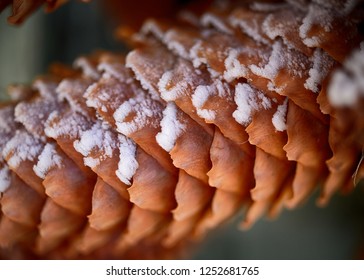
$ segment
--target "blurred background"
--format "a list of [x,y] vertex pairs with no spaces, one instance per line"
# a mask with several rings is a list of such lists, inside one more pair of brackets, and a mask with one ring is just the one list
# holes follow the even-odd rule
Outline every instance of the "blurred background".
[[[275,221],[261,220],[248,231],[243,232],[238,230],[238,225],[242,219],[242,214],[232,221],[209,234],[205,241],[195,249],[190,258],[197,259],[349,259],[364,258],[364,187],[362,183],[353,193],[347,196],[336,195],[326,208],[319,208],[314,204],[319,192],[318,190],[305,205],[293,211],[285,211]],[[10,26],[5,22],[10,11],[6,10],[0,16],[0,94],[2,99],[6,99],[6,86],[11,83],[30,83],[37,75],[45,72],[49,64],[56,61],[71,64],[77,56],[89,53],[96,49],[103,49],[122,52],[126,50],[122,43],[118,42],[114,39],[113,32],[115,24],[109,21],[109,17],[104,14],[97,1],[93,1],[89,4],[83,4],[76,1],[72,1],[52,14],[47,15],[42,11],[38,11],[27,20],[19,27]]]

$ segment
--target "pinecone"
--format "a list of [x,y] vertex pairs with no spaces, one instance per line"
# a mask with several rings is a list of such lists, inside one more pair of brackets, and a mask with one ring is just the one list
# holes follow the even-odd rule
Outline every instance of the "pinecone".
[[102,51],[76,59],[73,69],[63,65],[53,66],[47,75],[37,78],[31,87],[17,86],[8,89],[13,102],[1,105],[0,114],[0,189],[1,195],[0,252],[4,257],[18,256],[27,258],[170,258],[183,251],[191,241],[197,240],[244,208],[246,212],[242,227],[248,228],[263,215],[276,216],[284,207],[293,208],[301,204],[322,183],[319,205],[325,205],[336,190],[349,191],[364,177],[363,157],[364,133],[363,99],[364,89],[364,50],[363,35],[360,31],[364,18],[363,5],[342,1],[302,1],[280,3],[248,2],[212,6],[199,16],[185,10],[174,20],[148,20],[138,32],[127,39],[135,48],[125,56]]

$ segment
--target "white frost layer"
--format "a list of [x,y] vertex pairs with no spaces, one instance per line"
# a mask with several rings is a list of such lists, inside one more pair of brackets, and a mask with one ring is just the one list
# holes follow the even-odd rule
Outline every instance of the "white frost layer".
[[240,28],[242,32],[252,38],[256,41],[265,44],[269,44],[269,41],[260,34],[260,25],[257,21],[256,19],[249,18],[249,20],[245,19],[239,18],[233,16],[229,18],[229,22],[232,26],[236,28]]
[[[98,109],[102,106],[101,102],[100,102],[95,98],[91,98],[92,94],[98,87],[97,83],[93,83],[95,84],[90,85],[87,89],[84,95],[84,98],[86,98],[86,105],[89,107],[93,108]],[[102,94],[104,93],[100,92],[101,95],[104,95]]]
[[202,118],[203,118],[208,121],[212,121],[214,120],[216,116],[216,112],[212,110],[206,109],[202,109],[211,94],[213,94],[212,91],[213,90],[212,86],[202,86],[202,85],[197,87],[192,97],[192,102],[194,106],[197,110],[197,114]]
[[10,186],[11,182],[10,171],[6,165],[4,165],[0,170],[0,193],[3,192],[5,192]]
[[222,19],[215,15],[207,12],[208,13],[203,14],[202,18],[201,19],[201,24],[206,27],[207,27],[211,26],[215,28],[219,31],[223,33],[229,34],[233,34],[233,31]]
[[62,166],[62,158],[57,152],[54,144],[48,144],[50,143],[46,144],[43,150],[40,155],[39,155],[37,164],[33,166],[33,169],[36,175],[41,178],[44,179],[49,171],[50,170],[55,167],[61,168]]
[[[164,36],[163,41],[167,48],[173,52],[177,55],[188,60],[189,59],[190,59],[189,53],[189,49],[188,49],[178,40],[181,35],[175,30],[171,29],[166,32]],[[182,39],[183,41],[183,36]]]
[[283,104],[278,106],[276,111],[272,118],[272,122],[274,126],[277,131],[285,131],[287,128],[286,121],[286,117],[288,105],[288,98],[286,98]]
[[118,136],[119,145],[118,143],[119,153],[120,151],[119,157],[120,159],[118,164],[118,168],[115,173],[120,180],[127,185],[131,185],[131,180],[139,166],[139,165],[136,159],[136,146],[134,142],[130,139],[120,134]]
[[309,78],[306,80],[304,85],[306,89],[308,89],[316,93],[319,93],[319,91],[321,84],[324,79],[328,74],[334,63],[333,59],[325,52],[318,48],[315,50],[312,58],[313,62],[312,68],[309,71]]
[[99,64],[97,68],[99,72],[104,72],[102,76],[107,78],[110,76],[114,77],[120,81],[121,82],[127,82],[127,77],[130,75],[126,75],[126,71],[125,66],[120,63],[113,63],[107,62],[103,62]]
[[219,80],[215,80],[211,85],[201,85],[197,87],[192,97],[192,102],[194,106],[197,110],[197,114],[201,117],[208,121],[213,121],[216,116],[216,112],[212,110],[208,109],[203,109],[206,103],[211,96],[217,96],[227,98],[230,96],[230,90],[226,84]]
[[149,80],[145,79],[143,75],[138,71],[134,68],[128,64],[127,63],[127,67],[130,67],[134,72],[135,77],[140,83],[143,89],[150,93],[151,98],[152,98],[155,100],[160,101],[161,99],[159,95],[159,93],[154,87],[154,86]]
[[344,62],[344,69],[335,71],[330,82],[328,89],[328,97],[329,101],[332,105],[337,107],[344,106],[354,106],[358,102],[359,98],[364,96],[364,42],[362,42],[360,50],[353,51],[349,58]]
[[92,79],[97,80],[100,78],[100,74],[97,70],[95,66],[92,65],[91,61],[85,57],[78,57],[74,62],[74,67],[76,68],[80,68],[82,71],[84,76],[88,77]]
[[180,59],[175,65],[175,68],[171,71],[167,71],[163,74],[158,83],[158,88],[160,92],[162,99],[168,102],[173,101],[183,96],[189,96],[189,92],[193,92],[198,85],[206,84],[207,78],[206,74],[205,74],[198,69],[195,69],[192,64],[188,61]]
[[277,11],[288,6],[287,5],[286,3],[272,3],[274,4],[267,3],[253,2],[253,3],[249,5],[250,9],[255,11],[264,12],[272,12]]
[[[275,40],[276,38],[280,38],[289,48],[294,48],[294,47],[291,42],[287,39],[286,34],[288,28],[291,28],[286,24],[293,24],[293,22],[289,21],[288,23],[284,21],[282,22],[277,23],[275,19],[273,14],[271,14],[267,16],[262,25],[262,28],[264,32],[270,39]],[[294,20],[299,21],[299,17]],[[291,19],[287,19],[287,21],[289,20]]]
[[[89,131],[87,130],[81,133],[81,136],[79,140],[74,141],[73,145],[76,150],[84,156],[84,162],[86,166],[93,168],[100,164],[101,160],[105,159],[107,157],[111,158],[113,154],[113,150],[117,147],[110,131],[105,128],[101,122],[96,122]],[[91,154],[93,150],[102,151],[102,156],[97,158],[93,158],[90,154]]]
[[58,94],[58,100],[61,101],[66,100],[71,107],[73,111],[78,112],[86,116],[88,115],[88,113],[84,111],[83,106],[79,103],[84,101],[82,97],[89,85],[89,83],[84,81],[80,81],[74,80],[64,79],[58,86],[56,90]]
[[207,64],[207,62],[206,58],[200,56],[199,53],[203,48],[202,47],[202,41],[200,40],[198,40],[194,46],[190,49],[190,51],[189,55],[192,60],[193,65],[195,68],[199,68],[201,65],[206,64]]
[[171,83],[173,78],[173,73],[172,71],[168,71],[163,74],[158,83],[158,87],[161,94],[162,99],[168,102],[169,101],[173,101],[179,97],[182,93],[183,90],[185,90],[185,86],[182,85],[178,87],[171,87]]
[[[161,101],[158,90],[155,86],[156,81],[159,79],[161,74],[167,69],[172,69],[175,57],[168,52],[163,49],[158,49],[154,52],[149,55],[140,54],[139,50],[130,51],[126,57],[126,62],[125,66],[131,69],[134,75],[135,79],[139,81],[142,88],[148,92],[152,99],[159,101]],[[159,57],[163,57],[163,59],[159,59]]]
[[285,62],[284,51],[282,48],[282,42],[278,41],[276,41],[273,45],[273,47],[271,55],[267,64],[263,67],[262,67],[255,65],[251,65],[250,68],[252,72],[256,75],[272,80],[277,76],[278,72],[281,68],[285,66],[284,64]]
[[137,97],[132,98],[122,103],[116,111],[115,111],[113,116],[115,120],[117,128],[117,131],[127,136],[139,130],[146,126],[158,127],[158,121],[162,116],[161,105],[157,102],[141,92],[135,96]]
[[[107,108],[104,104],[108,104],[113,107],[116,102],[113,100],[113,96],[118,95],[123,97],[130,93],[125,93],[125,86],[124,82],[117,82],[113,76],[109,72],[104,72],[101,79],[97,82],[90,85],[86,90],[83,96],[86,100],[86,105],[89,107],[97,109],[95,110],[100,110],[107,113]],[[125,83],[128,83],[128,79],[126,79]]]
[[49,116],[45,125],[45,133],[48,137],[56,139],[61,136],[67,135],[73,138],[77,137],[80,133],[88,128],[88,124],[85,120],[83,116],[78,113],[75,113],[64,118],[59,119],[56,123],[52,123],[59,117],[58,111],[53,111]]
[[186,128],[186,126],[178,120],[177,111],[177,107],[173,102],[169,102],[163,112],[163,118],[161,122],[161,131],[156,136],[157,143],[165,150],[169,153],[173,148],[177,139]]
[[4,158],[11,156],[7,162],[9,166],[13,168],[17,168],[21,162],[27,160],[32,161],[36,159],[40,153],[43,147],[43,143],[38,139],[35,138],[31,135],[25,131],[17,131],[15,135],[11,140],[7,142],[2,152]]
[[39,96],[32,99],[31,102],[25,101],[18,103],[16,107],[14,112],[15,120],[20,123],[24,125],[25,128],[29,131],[35,136],[44,140],[45,140],[44,131],[44,126],[46,123],[50,113],[57,109],[57,103],[55,99],[45,98]]
[[99,158],[87,157],[86,158],[85,156],[84,161],[85,166],[90,166],[88,167],[93,168],[101,164],[99,163],[101,162]]
[[231,49],[227,57],[224,62],[226,70],[225,69],[224,75],[224,79],[228,82],[230,82],[234,80],[242,77],[246,77],[247,73],[247,68],[243,65],[242,65],[238,59],[239,51],[235,49]]
[[238,83],[235,88],[235,101],[237,105],[237,109],[234,111],[233,116],[237,122],[245,126],[249,125],[252,119],[252,114],[256,111],[263,109],[269,109],[271,106],[271,101],[261,92],[256,89],[252,88],[249,84],[243,83]]
[[140,31],[141,33],[146,35],[151,34],[153,35],[160,40],[163,40],[164,33],[163,31],[158,24],[154,19],[147,19],[143,24]]
[[310,36],[309,33],[312,27],[316,25],[321,26],[325,32],[331,32],[333,27],[332,28],[332,23],[334,19],[333,12],[328,9],[323,8],[314,4],[310,4],[308,13],[304,19],[303,18],[302,24],[299,29],[299,34],[304,44],[310,47],[315,47],[319,46],[321,39],[317,36]]
[[126,118],[133,112],[133,105],[137,105],[136,104],[133,98],[121,104],[118,109],[114,112],[114,118],[116,122],[117,128],[118,126],[118,131],[126,135],[129,135],[137,130],[137,126],[134,121],[126,122]]
[[314,2],[318,4],[323,7],[334,10],[342,15],[346,15],[348,14],[358,5],[359,1],[357,0],[340,0],[342,1],[333,0],[329,1],[325,0],[315,0],[311,1]]
[[289,82],[288,80],[284,83],[279,86],[275,84],[277,76],[283,68],[292,78],[297,77],[302,78],[306,72],[307,67],[310,63],[309,59],[304,55],[292,49],[287,48],[280,39],[273,44],[272,51],[269,57],[268,62],[264,65],[250,65],[249,68],[255,75],[269,79],[270,81],[268,84],[268,89],[280,93],[282,93]]
[[43,80],[44,79],[38,79],[34,81],[33,86],[39,93],[42,97],[47,98],[55,99],[56,94],[55,96],[56,91],[57,83]]

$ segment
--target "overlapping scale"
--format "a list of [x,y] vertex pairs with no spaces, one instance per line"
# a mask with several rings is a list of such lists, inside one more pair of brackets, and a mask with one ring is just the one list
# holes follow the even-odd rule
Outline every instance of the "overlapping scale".
[[0,206],[0,254],[10,256],[50,258],[171,258],[243,209],[245,213],[240,227],[247,229],[264,214],[274,218],[285,208],[293,208],[304,202],[311,193],[322,185],[322,193],[318,203],[324,205],[337,190],[348,191],[364,177],[363,156],[364,137],[363,106],[364,87],[363,83],[364,45],[360,27],[363,22],[363,5],[351,6],[348,1],[337,7],[337,1],[316,1],[259,2],[232,2],[224,7],[214,6],[200,15],[185,14],[176,20],[148,20],[138,33],[127,39],[136,46],[126,57],[100,51],[77,59],[72,69],[58,64],[52,67],[49,74],[36,80],[32,88],[17,86],[8,89],[13,102],[0,107]]

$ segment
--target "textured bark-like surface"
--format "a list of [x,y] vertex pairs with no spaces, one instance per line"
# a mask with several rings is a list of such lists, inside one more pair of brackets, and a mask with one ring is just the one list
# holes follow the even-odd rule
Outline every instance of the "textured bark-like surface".
[[364,42],[360,27],[363,23],[364,8],[359,2],[355,7],[344,1],[316,1],[301,5],[300,1],[275,2],[233,1],[229,4],[212,6],[201,13],[181,12],[176,19],[147,21],[138,32],[127,39],[135,48],[124,57],[103,51],[77,59],[73,69],[60,65],[53,67],[47,75],[37,78],[32,87],[9,89],[14,101],[1,106],[0,111],[0,206],[0,253],[2,257],[41,258],[175,258],[209,231],[235,215],[242,209],[246,210],[241,226],[248,229],[263,215],[276,216],[282,208],[294,208],[303,203],[315,189],[321,187],[320,205],[327,203],[336,191],[350,191],[364,176],[362,153],[364,142],[363,93]]

